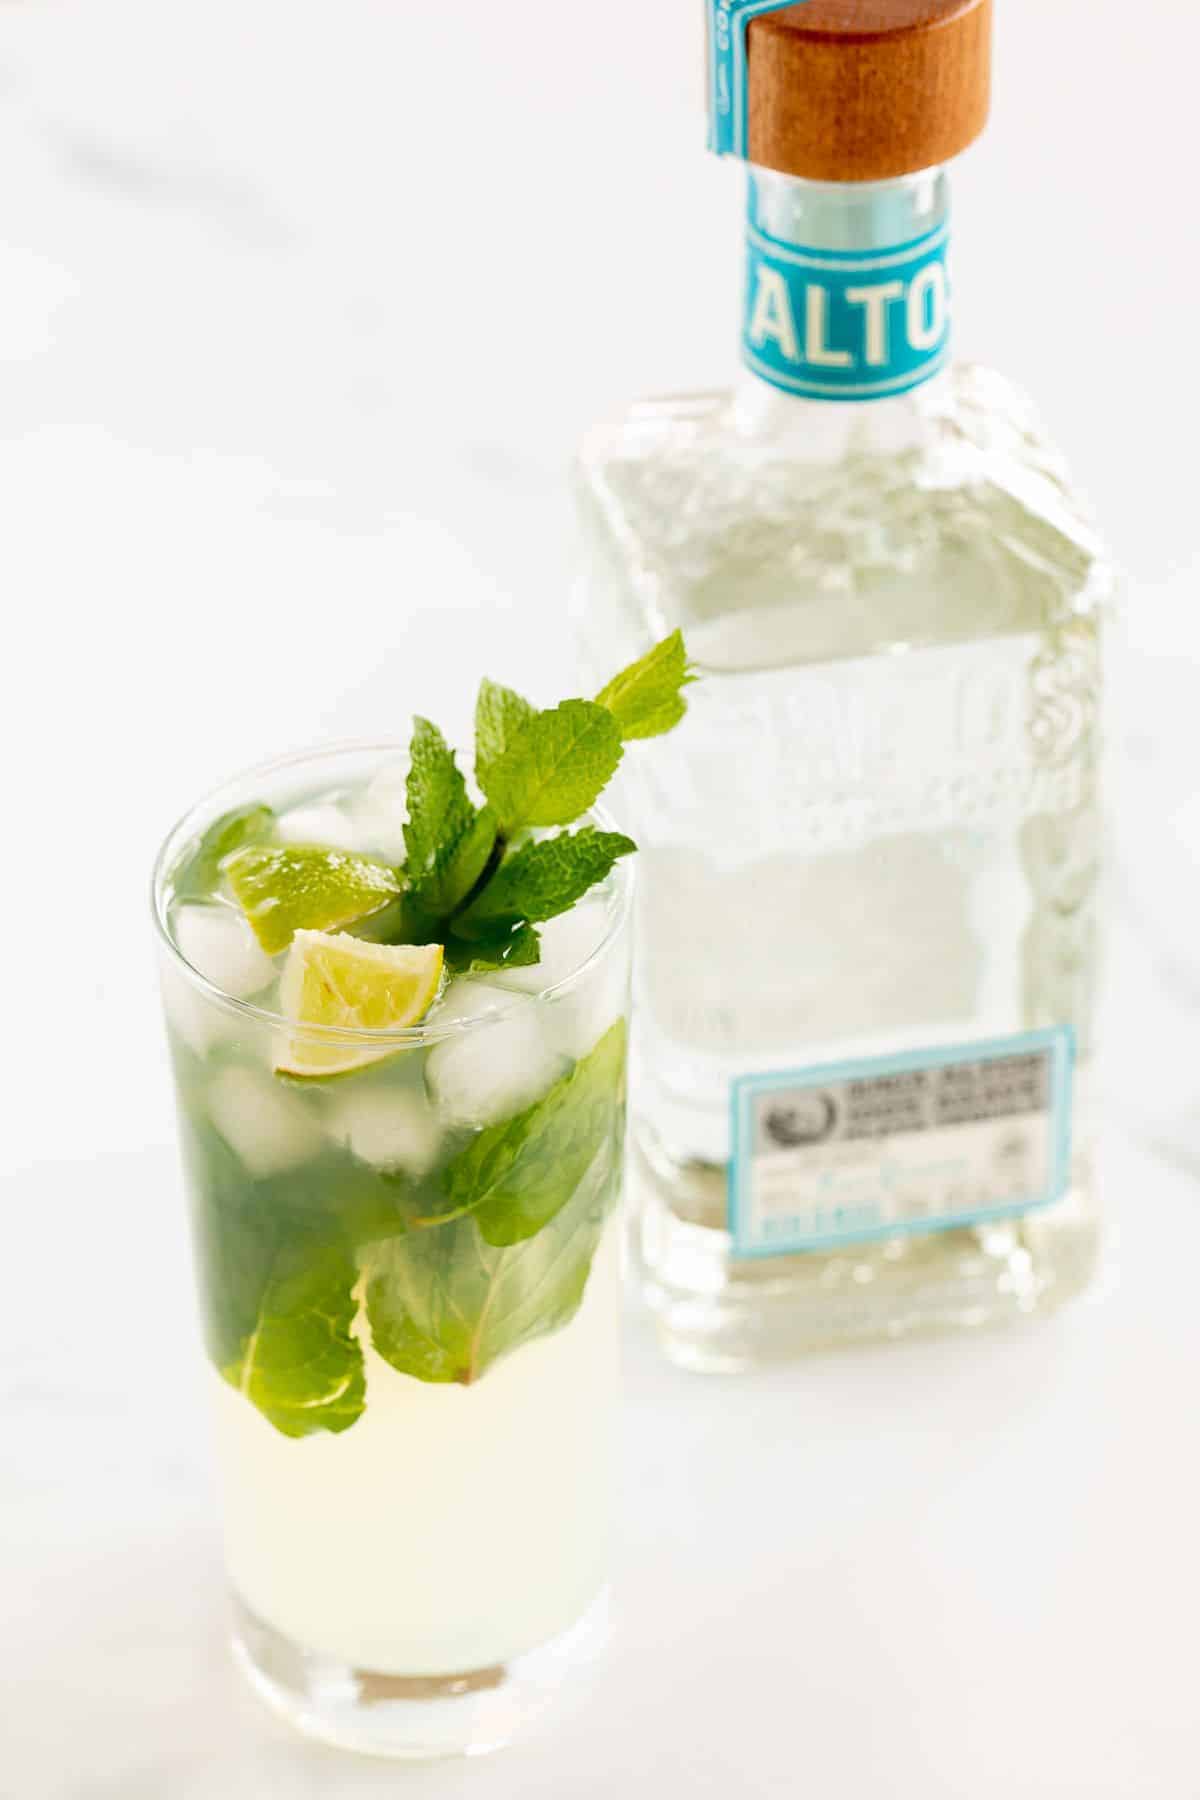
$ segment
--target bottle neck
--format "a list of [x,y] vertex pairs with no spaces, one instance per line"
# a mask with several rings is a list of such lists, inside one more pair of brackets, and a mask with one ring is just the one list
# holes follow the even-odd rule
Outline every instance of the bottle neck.
[[748,429],[777,428],[835,440],[867,438],[890,450],[919,437],[929,413],[941,409],[950,350],[950,311],[946,261],[949,232],[949,180],[943,168],[882,183],[816,183],[752,167],[749,172],[745,309],[742,346],[746,375],[738,399],[739,417]]

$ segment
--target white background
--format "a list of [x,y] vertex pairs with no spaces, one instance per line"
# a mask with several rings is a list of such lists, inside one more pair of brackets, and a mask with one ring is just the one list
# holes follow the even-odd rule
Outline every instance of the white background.
[[1129,574],[1116,685],[1118,916],[1110,1001],[1108,1189],[1122,1229],[1118,1286],[1032,1333],[966,1345],[865,1352],[735,1383],[700,1384],[663,1368],[634,1319],[621,1549],[622,1634],[592,1699],[491,1764],[399,1774],[296,1744],[242,1696],[224,1666],[218,1550],[208,1484],[172,1123],[152,978],[145,887],[156,840],[196,793],[246,761],[319,738],[404,733],[414,703],[456,728],[482,672],[553,699],[570,663],[563,610],[571,554],[563,466],[587,419],[640,391],[723,382],[734,370],[739,282],[739,173],[702,155],[700,0],[335,0],[81,0],[41,5],[0,4],[0,577],[4,599],[4,1109],[0,1480],[0,1796],[7,1800],[291,1800],[291,1796],[812,1795],[916,1800],[1200,1794],[1192,1626],[1197,1608],[1200,1076],[1196,1069],[1197,623],[1195,83],[1200,27],[1192,0],[1000,0],[997,119],[957,176],[956,289],[961,353],[1001,365],[1035,391]]

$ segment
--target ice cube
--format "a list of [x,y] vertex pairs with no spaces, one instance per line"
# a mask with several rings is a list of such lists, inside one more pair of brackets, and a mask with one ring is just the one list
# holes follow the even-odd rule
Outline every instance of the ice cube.
[[233,1034],[224,1028],[226,1023],[223,1010],[203,995],[174,960],[163,956],[160,963],[160,982],[164,1011],[173,1033],[187,1045],[197,1057],[204,1059],[219,1040]]
[[338,806],[330,804],[300,806],[284,813],[278,821],[275,833],[284,844],[314,845],[347,851],[356,850],[359,846],[358,835],[350,818]]
[[456,983],[437,1016],[440,1023],[453,1008],[458,1018],[468,1019],[499,1007],[498,1016],[436,1046],[428,1055],[425,1072],[427,1086],[445,1127],[484,1127],[519,1114],[539,1099],[570,1066],[565,1056],[543,1029],[539,1008],[531,1001],[473,981]]
[[349,807],[356,847],[363,853],[374,854],[394,863],[403,862],[406,854],[403,831],[408,816],[406,787],[409,765],[407,757],[384,764]]
[[628,1006],[628,970],[623,958],[618,958],[615,962],[607,963],[584,979],[577,988],[562,996],[544,1003],[546,1016],[544,1029],[549,1040],[573,1062],[581,1060],[594,1050],[604,1035],[626,1013]]
[[[218,904],[189,904],[178,908],[173,920],[174,937],[186,961],[223,992],[236,999],[262,998],[277,974],[272,960],[262,951],[244,917],[232,907]],[[237,1016],[203,993],[173,957],[164,954],[161,960],[161,983],[164,1006],[171,1027],[198,1057],[205,1058],[217,1043],[237,1037]]]
[[253,1176],[264,1177],[283,1172],[319,1154],[325,1139],[319,1122],[302,1096],[284,1087],[272,1075],[247,1067],[228,1066],[215,1075],[208,1087],[208,1107],[213,1124]]
[[538,926],[541,943],[541,961],[533,967],[506,970],[487,977],[488,981],[507,989],[528,993],[539,993],[565,980],[583,965],[602,942],[609,922],[608,909],[599,902],[589,901],[576,906],[569,912]]
[[351,1088],[337,1097],[327,1122],[330,1135],[360,1159],[382,1170],[400,1170],[416,1179],[426,1174],[436,1160],[442,1132],[425,1094],[393,1086],[372,1087],[355,1093]]
[[499,1014],[512,1006],[511,996],[494,986],[492,977],[484,978],[462,977],[452,980],[427,1016],[425,1024],[438,1026],[476,1018],[489,1013]]
[[[542,1003],[539,1009],[545,1033],[552,1044],[573,1062],[587,1055],[627,1007],[627,958],[618,952],[596,963],[562,996]],[[508,990],[540,992],[561,983],[581,969],[603,941],[611,920],[607,907],[598,902],[588,902],[538,928],[542,937],[542,960],[536,967],[501,972],[487,979]]]
[[275,964],[258,943],[246,919],[231,907],[211,904],[189,904],[178,908],[173,921],[174,937],[186,961],[224,994],[236,999],[250,999],[267,987],[276,975]]

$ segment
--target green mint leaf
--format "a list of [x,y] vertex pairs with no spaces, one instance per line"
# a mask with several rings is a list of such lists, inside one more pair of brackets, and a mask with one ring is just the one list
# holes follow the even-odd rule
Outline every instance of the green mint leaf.
[[407,878],[412,889],[419,894],[426,881],[435,873],[439,858],[446,858],[470,826],[474,813],[463,776],[453,754],[438,728],[420,716],[414,720],[407,785],[408,818],[404,830],[407,858]]
[[491,770],[510,747],[520,733],[536,716],[536,709],[511,689],[484,679],[478,696],[475,724],[475,765],[476,777],[482,792],[487,793]]
[[239,849],[267,838],[273,830],[276,816],[272,808],[264,804],[245,806],[228,812],[214,822],[203,835],[194,853],[187,862],[174,885],[180,898],[201,898],[211,896],[220,885],[223,863]]
[[509,837],[525,826],[570,825],[593,805],[621,762],[621,732],[611,712],[592,702],[570,699],[551,711],[538,713],[522,727],[497,760],[488,766],[480,784],[499,815],[502,831]]
[[428,941],[440,941],[442,923],[467,899],[485,872],[495,849],[500,821],[491,805],[478,810],[470,802],[464,777],[442,735],[428,720],[415,720],[407,788],[409,817],[406,832],[409,925]]
[[215,1368],[288,1437],[347,1430],[362,1410],[361,1356],[349,1328],[355,1312],[356,1250],[403,1230],[408,1208],[401,1188],[371,1169],[333,1152],[298,1168],[269,1177],[253,1177],[199,1111],[201,1096],[185,1094],[183,1144],[192,1204],[193,1228],[206,1345]]
[[523,1241],[543,1230],[568,1201],[605,1142],[618,1140],[624,1099],[626,1028],[623,1020],[614,1024],[588,1056],[532,1107],[512,1119],[485,1130],[445,1167],[441,1179],[447,1215],[471,1214],[486,1243],[502,1248]]
[[248,846],[227,858],[223,867],[230,887],[264,950],[273,956],[288,947],[297,929],[333,930],[356,923],[380,911],[399,896],[402,886],[394,871],[379,861],[342,851],[306,846]]
[[540,937],[531,925],[522,923],[514,929],[503,927],[493,932],[481,932],[477,938],[460,938],[451,933],[445,946],[446,959],[452,970],[459,974],[486,973],[508,968],[535,967],[541,960]]
[[543,922],[570,910],[592,887],[607,878],[617,860],[636,851],[636,844],[624,835],[599,831],[589,827],[573,834],[567,833],[523,846],[503,863],[455,924],[464,935],[501,924],[515,925],[523,921]]
[[413,897],[418,907],[436,922],[442,921],[454,912],[474,889],[488,865],[497,841],[498,823],[495,812],[489,805],[472,815],[458,838],[437,853],[432,869],[415,889]]
[[350,1331],[358,1308],[353,1292],[359,1277],[356,1263],[344,1248],[331,1246],[278,1258],[263,1292],[255,1325],[237,1360],[220,1370],[226,1380],[250,1400],[282,1435],[299,1439],[320,1431],[339,1433],[351,1428],[365,1409],[366,1391],[362,1350]]
[[637,662],[614,678],[598,697],[597,703],[612,713],[625,740],[650,738],[668,732],[681,722],[688,709],[681,690],[695,679],[689,668],[682,633],[677,630]]
[[472,1218],[466,1218],[390,1240],[367,1253],[367,1318],[376,1351],[398,1371],[431,1383],[474,1383],[501,1357],[570,1323],[582,1302],[594,1256],[619,1188],[620,1160],[614,1137],[606,1141],[557,1215],[539,1235],[506,1249],[485,1242]]

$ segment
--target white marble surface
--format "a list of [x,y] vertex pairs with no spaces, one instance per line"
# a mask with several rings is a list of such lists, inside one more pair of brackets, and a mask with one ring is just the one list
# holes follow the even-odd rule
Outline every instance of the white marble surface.
[[152,982],[144,888],[149,857],[172,814],[213,777],[288,742],[401,729],[415,699],[452,725],[482,671],[550,695],[566,662],[563,459],[584,420],[628,392],[722,379],[731,367],[737,287],[737,180],[699,155],[695,0],[413,6],[412,0],[176,0],[0,7],[0,481],[5,610],[5,961],[0,1178],[6,1210],[0,1367],[0,1795],[5,1800],[346,1800],[362,1795],[874,1796],[900,1800],[1191,1799],[1200,1747],[1194,1694],[1200,1230],[1197,698],[1195,371],[1177,341],[1195,258],[1188,194],[1198,27],[1190,0],[1159,0],[1152,15],[1106,0],[1008,0],[1003,19],[1000,111],[991,141],[960,173],[957,287],[963,348],[1025,375],[1094,496],[1131,579],[1118,664],[1117,933],[1110,980],[1107,1186],[1120,1237],[1115,1274],[1100,1297],[1027,1334],[826,1359],[738,1383],[701,1383],[665,1369],[631,1317],[617,1644],[593,1691],[522,1746],[486,1764],[401,1771],[346,1761],[293,1740],[238,1689],[222,1652],[223,1605],[170,1107]]

